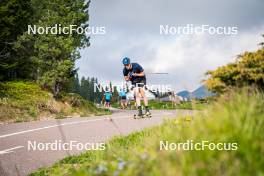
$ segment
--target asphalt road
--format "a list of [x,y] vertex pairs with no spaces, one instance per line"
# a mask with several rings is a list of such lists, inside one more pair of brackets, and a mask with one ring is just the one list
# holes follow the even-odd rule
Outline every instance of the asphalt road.
[[[142,130],[142,129],[160,124],[164,118],[173,118],[177,117],[179,113],[191,113],[190,111],[176,110],[170,110],[160,111],[158,110],[152,111],[152,118],[137,119],[133,119],[134,111],[119,110],[115,110],[113,114],[99,117],[90,117],[72,118],[57,120],[50,120],[30,122],[9,124],[0,125],[0,176],[24,176],[38,169],[38,168],[50,166],[59,160],[67,156],[77,154],[85,151],[74,148],[71,150],[61,150],[57,149],[52,151],[51,147],[47,150],[43,149],[43,144],[52,143],[56,142],[61,144],[73,142],[75,144],[79,143],[84,144],[93,144],[107,141],[110,138],[116,135],[126,135],[132,132]],[[34,142],[40,147],[33,151]]]

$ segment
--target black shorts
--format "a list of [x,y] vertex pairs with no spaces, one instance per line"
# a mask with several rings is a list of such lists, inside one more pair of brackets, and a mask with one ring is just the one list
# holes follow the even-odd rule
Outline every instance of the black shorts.
[[132,82],[133,87],[145,87],[146,85],[146,79],[142,79],[142,80],[134,82]]
[[126,100],[126,96],[122,96],[121,98],[122,100]]

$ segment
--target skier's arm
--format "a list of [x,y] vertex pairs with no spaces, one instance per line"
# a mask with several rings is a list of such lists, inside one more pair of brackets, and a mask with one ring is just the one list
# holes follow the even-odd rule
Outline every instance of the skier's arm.
[[125,81],[129,81],[130,79],[130,77],[128,76],[124,76]]
[[129,81],[130,80],[130,76],[128,71],[124,68],[123,71],[123,73],[125,81]]
[[136,66],[136,70],[134,74],[132,75],[134,76],[141,77],[145,76],[144,69],[142,67],[142,65],[141,67],[138,63]]
[[145,76],[144,70],[143,72],[138,73],[134,73],[134,76],[138,76],[141,77]]

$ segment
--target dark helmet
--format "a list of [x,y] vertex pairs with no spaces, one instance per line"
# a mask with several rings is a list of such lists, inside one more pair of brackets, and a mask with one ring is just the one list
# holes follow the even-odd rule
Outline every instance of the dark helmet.
[[130,59],[128,57],[124,57],[122,63],[124,64],[122,65],[126,65],[130,64]]

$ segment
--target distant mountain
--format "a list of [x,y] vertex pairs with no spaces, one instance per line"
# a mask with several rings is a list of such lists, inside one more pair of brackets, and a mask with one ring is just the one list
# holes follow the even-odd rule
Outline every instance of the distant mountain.
[[203,98],[211,96],[213,96],[213,93],[209,91],[206,87],[206,86],[203,85],[201,86],[192,92],[192,97],[200,99]]
[[202,85],[192,92],[190,92],[186,90],[178,92],[177,95],[187,99],[189,100],[192,96],[192,98],[197,98],[199,99],[211,96],[213,96],[213,93],[208,90],[204,85]]
[[190,97],[191,93],[189,91],[185,90],[183,91],[181,91],[177,93],[177,95],[187,99],[189,100],[191,96]]

